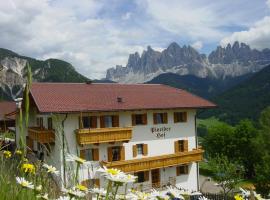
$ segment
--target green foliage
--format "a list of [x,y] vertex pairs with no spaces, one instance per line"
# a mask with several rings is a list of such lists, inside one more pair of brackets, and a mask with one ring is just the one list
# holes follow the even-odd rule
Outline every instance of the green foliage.
[[226,200],[226,198],[229,192],[233,190],[236,186],[236,185],[240,183],[242,179],[242,173],[243,171],[239,164],[231,162],[226,156],[222,155],[217,155],[214,159],[210,159],[209,166],[210,167],[213,174],[213,178],[219,185],[223,190],[224,195]]
[[215,116],[221,120],[227,122],[231,124],[236,124],[243,119],[247,118],[256,121],[259,117],[261,111],[270,105],[270,65],[262,70],[256,73],[255,75],[232,88],[228,90],[222,94],[210,99],[218,105],[217,109],[210,110],[199,116],[206,118],[210,116]]

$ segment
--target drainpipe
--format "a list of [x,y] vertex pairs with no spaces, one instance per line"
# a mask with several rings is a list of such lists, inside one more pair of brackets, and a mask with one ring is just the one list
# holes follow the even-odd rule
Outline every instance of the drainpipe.
[[62,121],[62,149],[63,165],[63,173],[64,185],[66,188],[66,170],[65,155],[65,141],[64,128],[64,124],[67,118],[68,114],[66,113],[65,117]]
[[[195,131],[196,145],[196,150],[198,147],[198,142],[197,127],[197,113],[195,113]],[[197,176],[197,190],[198,192],[200,188],[199,185],[199,164],[200,163],[196,162]]]

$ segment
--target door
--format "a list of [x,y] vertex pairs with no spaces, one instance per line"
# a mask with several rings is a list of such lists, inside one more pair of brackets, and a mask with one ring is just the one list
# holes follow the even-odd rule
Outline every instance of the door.
[[159,188],[160,186],[160,170],[158,169],[153,169],[155,170],[151,170],[152,185],[153,188]]

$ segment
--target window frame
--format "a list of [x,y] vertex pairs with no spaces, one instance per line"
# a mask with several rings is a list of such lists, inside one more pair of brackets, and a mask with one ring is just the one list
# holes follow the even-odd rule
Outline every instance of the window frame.
[[187,122],[187,112],[186,111],[182,111],[180,112],[174,112],[174,123],[182,123]]

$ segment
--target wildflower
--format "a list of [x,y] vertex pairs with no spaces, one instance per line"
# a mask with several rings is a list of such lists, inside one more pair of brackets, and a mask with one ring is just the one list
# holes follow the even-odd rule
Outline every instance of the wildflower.
[[85,193],[75,189],[76,188],[71,188],[73,189],[64,189],[61,191],[67,194],[71,197],[84,197],[85,195]]
[[240,195],[238,194],[234,196],[235,200],[244,200],[244,198]]
[[28,159],[27,158],[23,158],[23,162],[28,162]]
[[120,174],[112,175],[116,173],[115,172],[111,173],[113,174],[109,173],[104,175],[107,179],[113,181],[113,182],[124,183],[131,183],[136,181],[137,177],[129,174],[126,174],[122,172],[118,173]]
[[87,191],[87,187],[86,187],[82,185],[79,184],[75,186],[76,189],[80,191],[85,192]]
[[43,163],[43,167],[47,169],[47,172],[52,174],[59,175],[59,171],[54,167],[50,165],[44,164]]
[[161,192],[154,189],[153,188],[150,194],[150,197],[153,198],[161,199],[168,200],[170,197],[167,195]]
[[60,196],[60,197],[56,199],[58,200],[70,200],[72,199],[68,196]]
[[76,163],[80,165],[82,164],[83,165],[88,164],[91,162],[84,160],[86,159],[83,159],[77,156],[71,154],[67,154],[66,161],[76,162]]
[[96,171],[103,173],[101,174],[105,176],[108,175],[114,175],[112,176],[118,175],[123,173],[123,172],[117,169],[113,168],[109,168],[109,169],[104,166],[103,168],[100,168]]
[[37,197],[38,199],[49,200],[48,195],[46,192],[45,194],[41,195],[37,195]]
[[22,155],[22,151],[21,150],[17,150],[16,149],[15,154],[20,155]]
[[167,193],[168,193],[174,197],[175,198],[183,199],[184,200],[184,197],[182,196],[180,191],[176,189],[171,186],[170,186],[168,187],[167,188]]
[[10,158],[11,156],[11,152],[9,151],[3,151],[3,156],[4,154],[5,158]]
[[42,185],[40,185],[34,188],[37,192],[40,192],[42,189]]
[[32,164],[28,163],[24,163],[22,166],[22,170],[26,173],[35,173],[35,166]]
[[90,193],[95,194],[101,196],[105,196],[106,194],[106,190],[102,188],[92,188],[91,190],[90,188]]
[[31,182],[27,181],[22,177],[16,177],[16,179],[17,183],[21,185],[22,187],[27,188],[34,189],[34,186]]

